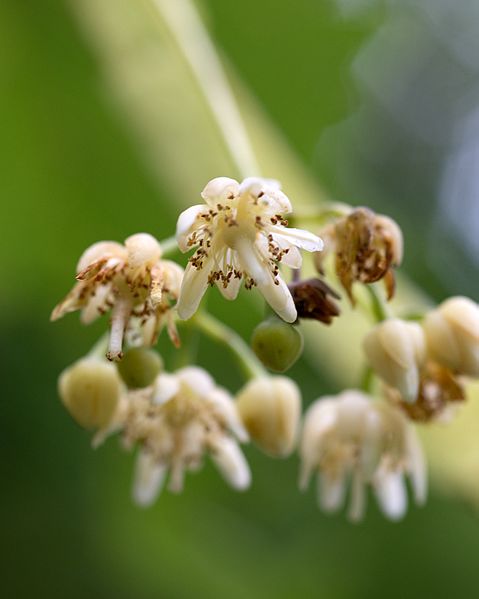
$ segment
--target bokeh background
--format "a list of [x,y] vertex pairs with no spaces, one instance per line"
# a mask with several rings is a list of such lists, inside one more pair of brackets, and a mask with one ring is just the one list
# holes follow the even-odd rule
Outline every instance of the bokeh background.
[[[48,321],[51,308],[69,289],[76,260],[85,247],[99,239],[121,239],[143,229],[163,239],[171,234],[179,210],[195,202],[206,180],[219,174],[236,175],[215,124],[177,47],[148,0],[3,0],[0,4],[0,184],[2,210],[0,244],[0,334],[2,358],[2,594],[6,597],[93,598],[273,598],[475,597],[479,586],[479,521],[470,487],[479,481],[479,424],[468,418],[468,428],[457,447],[451,434],[430,447],[434,464],[431,497],[426,509],[412,508],[401,524],[385,522],[371,501],[365,523],[353,527],[342,516],[326,517],[316,508],[313,489],[303,497],[296,489],[297,457],[273,462],[251,447],[245,449],[254,471],[254,487],[244,495],[231,492],[208,462],[200,475],[189,475],[183,495],[163,494],[154,508],[139,511],[129,500],[133,456],[123,453],[115,439],[93,452],[88,435],[73,423],[56,398],[57,373],[88,350],[105,325],[83,328],[74,315],[52,326]],[[370,206],[399,220],[406,238],[405,274],[435,301],[459,292],[478,299],[479,200],[479,4],[465,0],[401,0],[386,2],[359,0],[200,0],[197,6],[225,64],[266,175],[282,179],[286,188],[311,203],[332,199]],[[344,332],[333,327],[317,346],[315,358],[293,368],[307,403],[322,393],[338,391],[351,376],[336,338]],[[233,307],[210,292],[210,307],[248,337],[261,315],[261,306],[243,295]],[[202,339],[197,361],[213,370],[222,384],[235,391],[241,383],[234,364],[219,348]],[[171,369],[175,358],[164,338],[158,345]],[[337,361],[335,374],[321,366],[323,356]],[[452,455],[448,476],[441,477],[441,463]]]

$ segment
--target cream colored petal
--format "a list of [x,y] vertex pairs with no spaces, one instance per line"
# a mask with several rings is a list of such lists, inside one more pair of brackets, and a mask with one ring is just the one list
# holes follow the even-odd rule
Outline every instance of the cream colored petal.
[[119,243],[112,241],[102,241],[95,243],[85,250],[78,262],[76,272],[79,273],[87,268],[91,264],[102,258],[107,258],[105,259],[116,257],[122,259],[126,259],[127,253],[126,249]]
[[199,395],[206,396],[210,393],[215,390],[216,386],[213,378],[207,371],[202,368],[195,366],[188,366],[181,369],[176,372],[176,376],[179,382],[187,386],[192,390]]
[[348,512],[348,517],[351,522],[358,522],[362,520],[364,516],[366,505],[366,492],[365,483],[358,469],[353,472],[351,483],[350,502]]
[[248,274],[258,285],[266,283],[269,280],[271,280],[271,275],[269,269],[269,265],[265,263],[265,258],[261,253],[263,248],[245,238],[240,238],[235,245],[235,249],[237,253],[237,258],[241,271]]
[[150,454],[140,450],[137,456],[135,468],[133,487],[133,498],[136,504],[142,507],[147,507],[153,504],[159,495],[166,476],[167,469],[165,465],[159,464],[154,460]]
[[212,459],[226,481],[236,490],[245,490],[251,485],[251,472],[248,464],[238,444],[232,439],[226,436],[222,436],[213,440],[211,444],[211,455]]
[[205,205],[194,205],[182,212],[177,220],[176,231],[176,237],[179,248],[182,252],[187,252],[192,248],[187,243],[189,237],[199,223],[198,219],[198,215],[205,211]]
[[279,277],[276,279],[278,283],[276,285],[270,275],[268,282],[262,283],[258,283],[258,288],[266,301],[275,312],[285,321],[291,323],[295,322],[297,318],[297,311],[293,299],[286,283]]
[[418,505],[422,505],[426,502],[428,487],[426,458],[419,439],[413,427],[409,424],[406,434],[406,446],[408,469],[415,500]]
[[196,311],[207,288],[208,284],[208,279],[211,268],[211,259],[205,261],[202,268],[198,269],[190,263],[187,265],[183,279],[179,298],[176,307],[180,319],[185,320],[189,319]]
[[152,402],[158,405],[165,403],[174,397],[180,391],[180,383],[176,375],[168,373],[162,373],[156,378],[153,389]]
[[407,508],[407,495],[403,476],[401,472],[393,472],[385,469],[378,474],[374,482],[374,488],[376,497],[379,505],[385,516],[392,520],[399,520],[405,515]]
[[271,233],[279,235],[289,240],[294,245],[307,251],[311,252],[322,251],[324,244],[321,238],[308,231],[300,229],[284,227],[280,225],[274,225],[268,228]]
[[128,237],[125,241],[125,246],[127,250],[127,264],[129,270],[134,270],[146,266],[150,266],[158,261],[161,255],[161,248],[159,242],[151,235],[147,233],[139,233]]
[[224,202],[232,196],[237,196],[239,192],[239,184],[236,180],[226,177],[217,177],[208,182],[201,194],[202,198],[210,205],[217,205],[215,204]]
[[318,502],[321,509],[326,512],[331,513],[339,510],[344,504],[346,489],[346,473],[344,472],[334,477],[331,477],[323,473],[320,474],[317,481],[318,487],[317,491],[318,495]]
[[227,426],[234,435],[242,442],[246,442],[249,440],[249,436],[241,421],[236,404],[229,392],[224,389],[218,387],[208,394],[208,401],[212,403],[221,414],[225,421]]
[[102,313],[107,311],[110,309],[106,303],[111,290],[111,285],[101,285],[96,288],[95,295],[91,298],[81,312],[80,320],[85,325],[89,324],[98,318]]

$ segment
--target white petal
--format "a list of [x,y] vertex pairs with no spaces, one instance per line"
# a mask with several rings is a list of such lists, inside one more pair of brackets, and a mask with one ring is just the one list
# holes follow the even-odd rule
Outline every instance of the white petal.
[[239,191],[239,183],[233,179],[225,177],[217,177],[208,182],[201,194],[202,198],[210,205],[214,205],[219,202],[221,203],[228,199],[230,195],[237,196]]
[[409,473],[415,500],[417,504],[422,505],[425,503],[427,496],[427,488],[428,484],[427,477],[427,467],[424,453],[421,446],[420,441],[414,429],[410,426],[406,434],[407,454]]
[[239,239],[235,247],[237,253],[240,269],[253,278],[258,285],[264,283],[272,279],[269,271],[269,267],[265,264],[264,259],[259,253],[257,244],[250,243],[250,240],[243,238],[244,239]]
[[83,324],[90,324],[98,317],[99,317],[104,310],[108,309],[108,307],[105,303],[111,290],[111,285],[100,285],[95,289],[95,294],[88,302],[84,309],[82,310],[80,319]]
[[217,281],[216,284],[223,297],[229,301],[232,301],[236,299],[240,290],[241,286],[242,278],[232,277],[226,288],[221,281]]
[[403,476],[401,472],[382,471],[374,483],[375,494],[380,507],[386,517],[392,520],[400,520],[404,515],[407,508],[407,495]]
[[125,248],[119,243],[112,241],[102,241],[95,243],[85,250],[78,262],[76,272],[79,273],[98,260],[115,257],[121,259],[126,259],[127,253]]
[[167,373],[162,373],[157,378],[154,384],[154,389],[152,398],[152,402],[155,404],[160,405],[168,401],[172,398],[179,392],[180,386],[178,378],[175,375]]
[[212,458],[225,480],[234,488],[238,490],[243,490],[249,487],[251,483],[251,474],[249,466],[238,444],[232,439],[223,435],[222,437],[215,439],[211,447],[212,453]]
[[366,494],[365,483],[359,470],[355,470],[352,477],[351,486],[351,496],[348,514],[349,519],[353,522],[358,522],[363,519],[366,503]]
[[205,205],[194,205],[182,212],[178,219],[176,227],[176,237],[178,245],[181,251],[185,252],[192,248],[187,243],[188,238],[194,230],[198,215],[205,210]]
[[322,239],[308,231],[300,229],[283,227],[279,225],[275,225],[267,228],[273,233],[282,236],[288,239],[292,244],[305,250],[311,252],[321,251],[324,245]]
[[279,277],[277,278],[278,284],[277,286],[271,277],[266,283],[258,283],[258,288],[267,302],[276,313],[285,321],[291,323],[296,321],[297,317],[297,311],[291,294],[285,282]]
[[137,457],[135,468],[133,490],[133,500],[140,506],[147,507],[154,503],[159,494],[166,475],[166,466],[158,464],[151,456],[150,454],[140,450]]
[[192,316],[196,311],[207,288],[211,264],[210,260],[206,260],[203,264],[202,268],[198,269],[190,263],[187,265],[183,279],[179,298],[176,307],[180,319],[186,320]]
[[196,366],[189,366],[183,368],[175,373],[180,382],[185,384],[196,393],[200,395],[207,396],[215,390],[216,386],[214,381],[210,374],[205,370]]
[[322,474],[318,475],[318,500],[321,509],[326,512],[334,512],[340,509],[344,503],[346,487],[346,477],[344,472],[338,476],[332,477]]
[[221,414],[225,420],[228,427],[231,431],[241,442],[245,442],[249,440],[249,436],[241,421],[234,401],[229,393],[225,390],[221,388],[217,388],[208,395],[208,401],[210,401]]

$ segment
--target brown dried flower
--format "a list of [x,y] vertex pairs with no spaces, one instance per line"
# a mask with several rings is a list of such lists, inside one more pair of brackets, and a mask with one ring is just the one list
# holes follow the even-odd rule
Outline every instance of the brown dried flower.
[[335,270],[352,304],[356,303],[351,289],[354,282],[369,284],[384,279],[388,300],[393,297],[395,289],[395,280],[393,272],[393,268],[399,265],[402,259],[403,249],[403,240],[401,231],[398,225],[390,218],[382,215],[378,215],[368,208],[361,207],[355,209],[348,215],[340,219],[330,227],[324,236],[328,247],[328,237],[330,246],[335,253]]
[[334,317],[340,316],[340,308],[334,300],[341,300],[340,295],[328,285],[321,278],[312,278],[290,284],[289,286],[297,311],[299,318],[314,319],[322,322],[328,325],[332,323]]

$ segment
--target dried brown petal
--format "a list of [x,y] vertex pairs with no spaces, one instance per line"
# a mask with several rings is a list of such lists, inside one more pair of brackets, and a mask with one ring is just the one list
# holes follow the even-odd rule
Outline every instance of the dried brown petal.
[[339,300],[341,296],[318,277],[309,279],[290,284],[289,286],[297,311],[299,318],[314,319],[322,322],[326,324],[331,324],[334,317],[339,316],[340,310],[334,299]]

